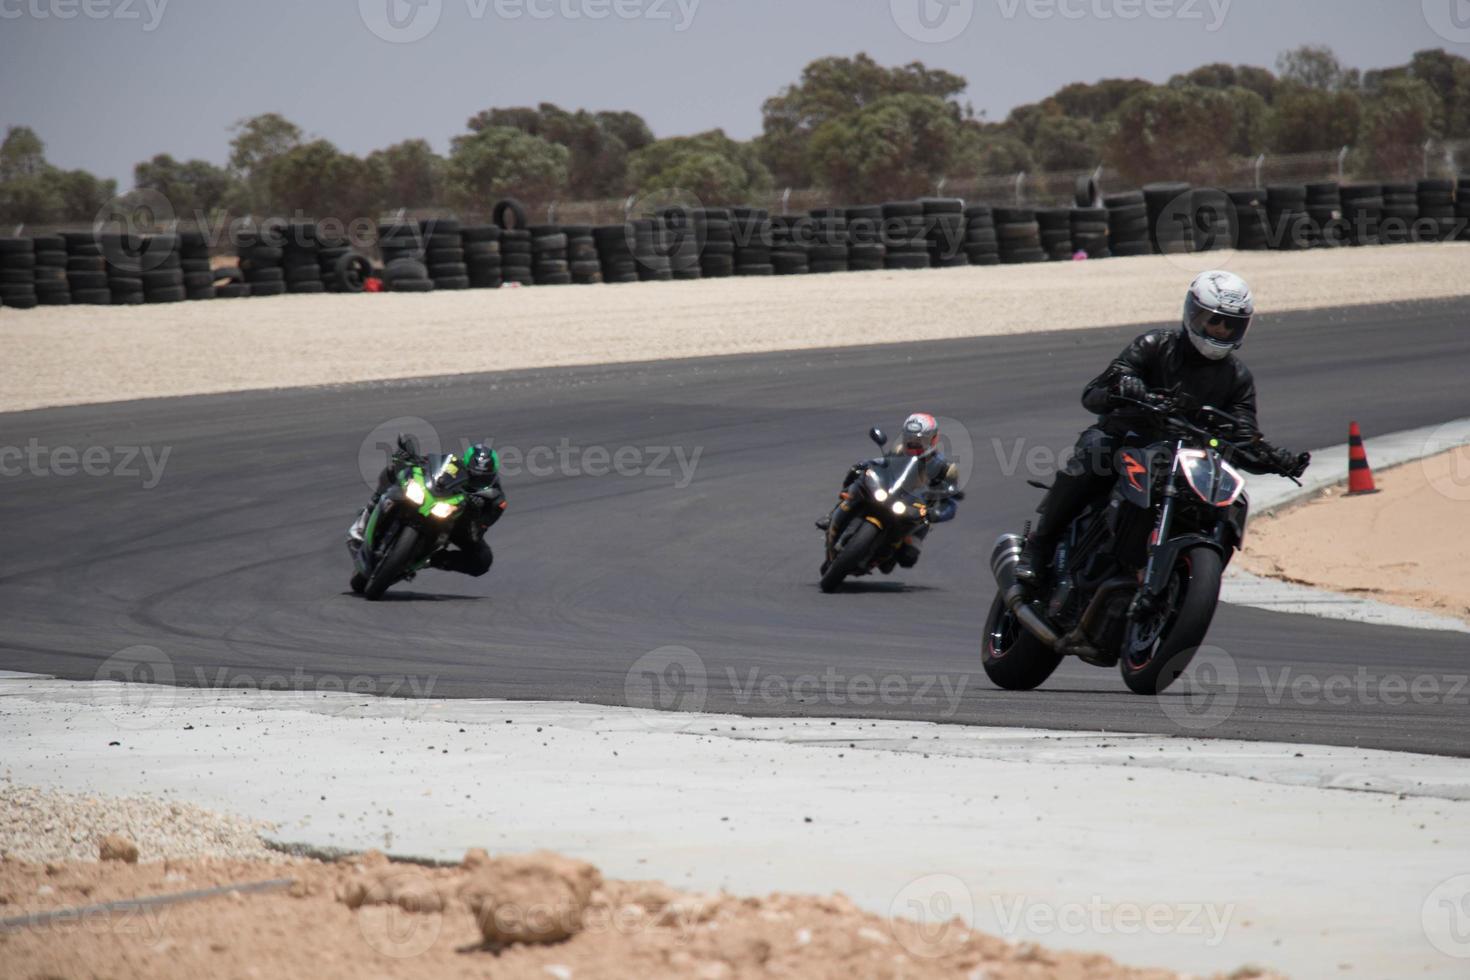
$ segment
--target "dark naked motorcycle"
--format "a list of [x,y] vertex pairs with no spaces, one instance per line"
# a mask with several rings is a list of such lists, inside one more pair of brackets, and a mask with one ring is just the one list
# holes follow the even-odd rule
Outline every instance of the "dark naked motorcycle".
[[997,540],[990,563],[998,588],[986,622],[982,662],[989,679],[1006,690],[1032,690],[1044,682],[1067,654],[1099,667],[1118,666],[1125,684],[1135,693],[1153,695],[1165,690],[1183,672],[1206,635],[1217,604],[1223,570],[1243,540],[1249,509],[1245,478],[1232,461],[1278,472],[1269,461],[1275,451],[1257,436],[1233,442],[1236,420],[1210,406],[1190,413],[1199,425],[1184,416],[1173,396],[1153,394],[1147,400],[1126,402],[1155,416],[1166,439],[1143,448],[1125,448],[1117,454],[1118,475],[1111,493],[1085,510],[1060,539],[1040,594],[1033,595],[1016,582],[1014,573],[1025,535],[1005,534]]
[[[888,575],[893,571],[905,540],[929,523],[931,505],[939,499],[963,500],[963,492],[953,487],[942,488],[937,494],[927,485],[926,466],[921,458],[886,452],[881,459],[872,460],[862,468],[860,476],[840,493],[850,511],[848,520],[838,533],[828,533],[826,540],[826,560],[821,571],[820,586],[823,592],[835,592],[847,576],[863,576],[876,570]],[[881,429],[875,427],[868,433],[882,451],[888,441]]]

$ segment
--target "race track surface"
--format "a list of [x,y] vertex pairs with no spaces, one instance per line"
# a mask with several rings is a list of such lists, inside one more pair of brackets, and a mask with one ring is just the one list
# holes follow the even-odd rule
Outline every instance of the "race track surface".
[[[134,645],[156,646],[168,659],[159,676],[183,684],[343,688],[381,693],[625,703],[648,685],[641,669],[677,661],[671,684],[680,707],[751,714],[892,717],[988,725],[1188,734],[1470,755],[1470,643],[1464,634],[1407,631],[1222,606],[1209,641],[1226,652],[1239,677],[1222,706],[1201,714],[1174,691],[1155,701],[1127,694],[1116,673],[1068,661],[1041,691],[1016,695],[991,688],[977,662],[983,618],[994,591],[985,563],[994,537],[1029,518],[1039,493],[1028,487],[1090,420],[1077,402],[1081,388],[1139,327],[605,367],[547,370],[340,388],[262,392],[54,409],[0,416],[0,447],[10,447],[0,502],[0,667],[78,678],[113,675],[140,654],[108,659]],[[1352,418],[1371,436],[1465,416],[1470,300],[1280,316],[1259,323],[1246,350],[1261,392],[1261,425],[1273,441],[1298,449],[1341,443]],[[358,458],[365,439],[406,415],[428,419],[446,447],[485,436],[528,457],[506,481],[512,508],[492,533],[497,565],[481,580],[429,571],[372,605],[350,595],[343,531],[369,494]],[[910,410],[941,414],[973,465],[959,519],[934,531],[918,568],[825,596],[816,587],[821,538],[811,523],[831,506],[845,466],[870,454],[869,424],[893,430]],[[694,652],[647,659],[628,677],[639,657],[672,644]],[[90,447],[94,475],[74,474]],[[148,467],[168,452],[155,486]]]

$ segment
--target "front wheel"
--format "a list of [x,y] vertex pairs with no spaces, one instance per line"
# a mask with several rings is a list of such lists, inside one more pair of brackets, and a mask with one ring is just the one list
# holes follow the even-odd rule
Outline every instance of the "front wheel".
[[363,596],[372,602],[380,599],[391,585],[398,581],[409,567],[418,549],[419,535],[415,527],[404,524],[399,529],[397,535],[373,569],[363,589]]
[[1136,694],[1155,695],[1165,690],[1182,674],[1205,638],[1218,602],[1223,566],[1220,554],[1209,547],[1196,547],[1183,552],[1176,561],[1168,584],[1154,613],[1139,621],[1130,621],[1125,635],[1123,653],[1119,665],[1124,682]]
[[835,592],[846,577],[858,570],[871,554],[881,531],[870,522],[863,519],[860,527],[856,529],[833,559],[821,577],[820,586],[823,592],[829,593]]
[[988,679],[1004,690],[1025,691],[1034,689],[1047,680],[1061,662],[1062,656],[1035,636],[1021,624],[998,592],[993,601],[986,622],[982,653],[982,664]]

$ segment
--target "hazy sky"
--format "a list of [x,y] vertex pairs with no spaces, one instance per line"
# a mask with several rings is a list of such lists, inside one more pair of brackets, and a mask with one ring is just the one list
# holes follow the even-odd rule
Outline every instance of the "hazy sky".
[[1123,75],[1156,80],[1213,60],[1272,66],[1279,51],[1304,43],[1330,44],[1347,64],[1368,68],[1403,63],[1414,50],[1438,46],[1470,56],[1470,20],[1450,20],[1457,0],[776,0],[0,0],[0,126],[27,124],[39,132],[55,165],[88,168],[129,188],[133,164],[160,152],[224,162],[232,121],[274,110],[348,151],[362,153],[410,137],[425,137],[442,153],[474,112],[487,107],[555,102],[567,108],[630,109],[643,115],[660,137],[719,127],[741,139],[760,132],[760,105],[817,57],[866,51],[885,65],[921,60],[969,79],[968,101],[994,119],[1071,81]]

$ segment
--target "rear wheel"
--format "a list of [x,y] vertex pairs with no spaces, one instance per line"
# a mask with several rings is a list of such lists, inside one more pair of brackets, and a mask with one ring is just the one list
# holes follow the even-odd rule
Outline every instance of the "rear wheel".
[[986,621],[982,653],[982,664],[989,679],[1002,689],[1022,691],[1034,689],[1047,680],[1061,662],[1062,656],[1044,643],[1024,627],[1006,605],[1002,595],[996,594]]
[[419,538],[417,529],[409,525],[403,525],[366,581],[363,591],[365,598],[372,601],[380,599],[391,585],[398,581],[409,566],[418,548]]
[[857,571],[870,555],[880,533],[880,529],[864,519],[839,551],[821,577],[820,586],[823,592],[830,593],[835,592],[847,576]]
[[1134,693],[1154,695],[1164,691],[1184,672],[1206,635],[1218,602],[1223,567],[1221,556],[1211,548],[1197,547],[1184,552],[1177,560],[1157,611],[1140,621],[1129,621],[1119,665],[1124,682]]

